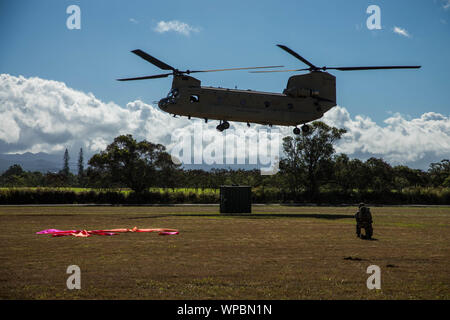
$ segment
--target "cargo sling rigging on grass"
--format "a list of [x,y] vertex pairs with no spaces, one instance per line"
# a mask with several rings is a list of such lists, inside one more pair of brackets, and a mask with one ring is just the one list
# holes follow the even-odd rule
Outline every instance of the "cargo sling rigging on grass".
[[54,237],[66,236],[85,237],[89,237],[92,235],[106,235],[110,236],[113,235],[117,235],[121,233],[132,232],[158,232],[159,235],[176,235],[180,232],[176,229],[159,228],[147,229],[140,229],[136,227],[130,229],[125,228],[119,229],[95,230],[69,230],[47,229],[35,233],[38,234],[50,234]]

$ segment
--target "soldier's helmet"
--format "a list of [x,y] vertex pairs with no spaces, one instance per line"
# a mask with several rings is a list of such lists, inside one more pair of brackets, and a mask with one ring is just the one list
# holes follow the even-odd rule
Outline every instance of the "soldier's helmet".
[[364,207],[366,205],[364,203],[360,203],[359,206],[359,208]]

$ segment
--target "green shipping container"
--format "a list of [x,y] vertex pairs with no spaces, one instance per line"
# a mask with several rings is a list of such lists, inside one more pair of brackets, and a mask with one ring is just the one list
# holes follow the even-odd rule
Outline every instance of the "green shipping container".
[[220,186],[220,214],[234,214],[251,213],[251,186]]

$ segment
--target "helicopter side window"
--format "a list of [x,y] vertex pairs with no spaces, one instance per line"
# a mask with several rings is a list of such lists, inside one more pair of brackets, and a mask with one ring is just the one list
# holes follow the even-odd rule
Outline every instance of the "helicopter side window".
[[199,95],[191,95],[190,97],[190,101],[191,103],[195,103],[199,102]]

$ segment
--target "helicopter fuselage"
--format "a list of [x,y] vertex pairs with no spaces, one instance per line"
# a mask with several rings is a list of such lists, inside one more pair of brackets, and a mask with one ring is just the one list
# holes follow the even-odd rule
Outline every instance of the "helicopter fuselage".
[[[283,93],[277,93],[209,87],[201,86],[201,81],[188,75],[193,73],[277,68],[283,66],[267,66],[201,70],[179,70],[139,49],[131,52],[168,73],[129,78],[122,78],[117,80],[126,81],[165,78],[169,76],[173,76],[172,88],[167,97],[160,100],[158,104],[161,110],[176,115],[201,118],[219,120],[217,130],[222,131],[230,127],[229,121],[256,123],[268,125],[295,126],[293,134],[300,134],[300,130],[297,126],[320,118],[329,110],[336,105],[336,78],[325,70],[352,71],[400,69],[418,69],[422,66],[384,66],[318,67],[285,45],[278,44],[276,45],[309,67],[289,70],[249,71],[255,73],[308,71],[310,73],[291,76]],[[304,124],[301,129],[305,135],[310,131],[310,126]]]
[[297,126],[321,118],[323,114],[336,105],[336,96],[335,77],[327,72],[316,71],[307,74],[293,76],[289,78],[287,86],[283,93],[276,93],[201,86],[200,80],[186,75],[175,75],[172,84],[172,88],[168,96],[158,101],[160,109],[171,114],[183,116],[224,121],[231,121],[253,123],[268,125]]

